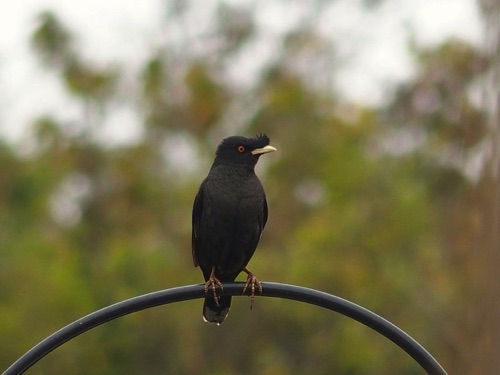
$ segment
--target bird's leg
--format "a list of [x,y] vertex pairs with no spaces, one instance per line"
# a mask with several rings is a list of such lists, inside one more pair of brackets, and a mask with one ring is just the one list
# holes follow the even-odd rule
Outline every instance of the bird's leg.
[[210,278],[206,281],[204,289],[206,295],[207,294],[210,288],[213,293],[214,300],[217,306],[219,306],[219,297],[217,296],[216,289],[217,285],[222,290],[223,290],[223,286],[219,279],[218,280],[215,276],[215,266],[213,266],[211,270]]
[[243,270],[247,275],[247,279],[245,283],[245,285],[243,289],[243,293],[245,293],[248,288],[249,287],[250,287],[250,291],[251,303],[250,309],[252,309],[255,295],[256,287],[256,285],[258,289],[260,294],[262,294],[263,289],[261,284],[257,277],[245,267]]

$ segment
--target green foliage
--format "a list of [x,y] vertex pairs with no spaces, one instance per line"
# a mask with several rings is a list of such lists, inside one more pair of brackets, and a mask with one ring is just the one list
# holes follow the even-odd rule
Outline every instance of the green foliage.
[[[470,181],[462,165],[444,162],[438,157],[444,150],[471,149],[486,137],[485,114],[463,93],[474,84],[488,60],[463,42],[450,41],[433,50],[415,50],[420,68],[417,78],[399,87],[389,108],[375,110],[354,105],[348,121],[330,88],[316,83],[331,71],[314,72],[308,63],[328,60],[331,50],[310,24],[289,32],[277,57],[265,67],[254,88],[236,89],[223,75],[225,68],[252,40],[258,32],[252,9],[219,6],[212,37],[214,47],[196,56],[167,46],[154,50],[145,61],[134,92],[124,93],[118,89],[123,73],[120,64],[102,69],[83,59],[73,46],[71,33],[52,13],[43,13],[31,39],[37,56],[59,75],[69,94],[104,115],[112,111],[108,103],[125,96],[144,120],[143,137],[130,144],[110,146],[96,140],[95,118],[83,113],[79,132],[49,116],[37,118],[26,141],[32,143],[32,151],[21,155],[10,145],[0,142],[0,286],[0,368],[4,368],[41,339],[70,322],[108,304],[158,289],[202,282],[202,275],[192,264],[190,244],[191,205],[198,186],[213,156],[214,139],[225,133],[268,133],[279,152],[258,166],[268,194],[271,218],[250,267],[260,279],[308,286],[341,296],[369,308],[395,323],[451,363],[453,359],[443,335],[451,335],[443,325],[456,303],[455,275],[449,264],[454,246],[470,239],[471,206],[464,205],[463,221],[456,205],[470,190]],[[251,312],[248,299],[236,298],[229,319],[220,327],[209,326],[201,321],[201,301],[191,301],[142,312],[99,327],[66,344],[34,367],[32,373],[85,373],[102,374],[131,373],[283,374],[302,373],[327,374],[421,374],[416,364],[394,345],[365,327],[332,313],[290,301],[257,298]],[[426,133],[423,142],[395,154],[395,144],[382,144],[393,135],[416,130]],[[186,18],[187,2],[172,2],[168,22]],[[193,159],[179,161],[171,149],[181,139]]]
[[191,124],[193,133],[201,135],[205,134],[209,129],[215,125],[220,118],[226,101],[226,95],[222,86],[211,77],[208,67],[202,63],[194,62],[188,69],[184,80],[187,91],[188,97],[185,109],[187,122],[185,126]]
[[33,34],[32,39],[33,46],[43,59],[47,65],[64,63],[73,53],[70,44],[72,40],[64,25],[62,25],[58,18],[53,14],[49,12],[45,12],[39,15],[39,25],[37,29]]

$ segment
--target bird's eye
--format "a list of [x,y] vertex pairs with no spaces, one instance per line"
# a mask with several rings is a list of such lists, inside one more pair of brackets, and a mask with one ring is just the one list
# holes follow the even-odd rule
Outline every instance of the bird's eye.
[[240,153],[243,153],[245,151],[245,147],[241,145],[237,147],[237,151]]

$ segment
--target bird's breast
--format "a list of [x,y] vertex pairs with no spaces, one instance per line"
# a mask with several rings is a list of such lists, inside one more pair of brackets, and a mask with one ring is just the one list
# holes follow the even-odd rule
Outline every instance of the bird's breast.
[[261,183],[255,175],[238,175],[233,173],[229,175],[219,176],[207,180],[205,188],[205,223],[223,232],[232,232],[247,229],[252,230],[263,210],[264,192]]

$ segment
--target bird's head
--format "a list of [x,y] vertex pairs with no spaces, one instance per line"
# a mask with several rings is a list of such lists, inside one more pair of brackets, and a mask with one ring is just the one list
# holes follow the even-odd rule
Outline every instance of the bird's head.
[[217,149],[214,165],[218,165],[222,164],[227,165],[238,165],[251,167],[253,168],[262,154],[272,152],[277,150],[273,146],[269,145],[270,141],[268,136],[264,134],[260,134],[252,138],[248,138],[241,136],[232,136],[224,139],[219,145]]

